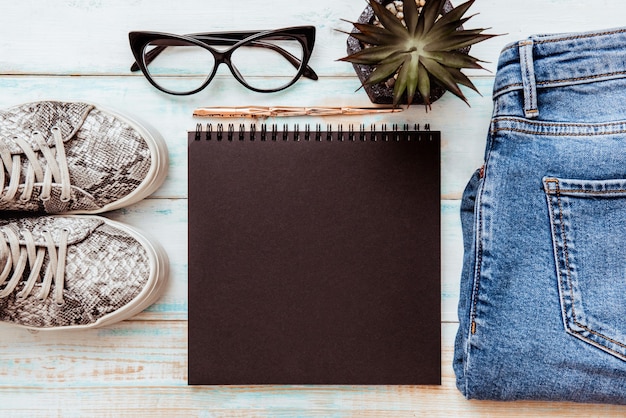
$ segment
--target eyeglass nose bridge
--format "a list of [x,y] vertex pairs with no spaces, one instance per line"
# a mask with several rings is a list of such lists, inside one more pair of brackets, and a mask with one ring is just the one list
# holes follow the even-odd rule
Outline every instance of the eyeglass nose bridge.
[[226,65],[235,79],[244,86],[250,89],[252,88],[245,80],[245,79],[234,64],[231,59],[232,54],[236,48],[229,48],[228,50],[222,51],[216,50],[212,48],[206,48],[213,54],[215,61],[211,74],[207,78],[204,84],[205,87],[211,83],[217,73],[220,66],[222,64]]
[[258,91],[260,90],[252,86],[246,81],[244,76],[240,72],[236,65],[233,63],[231,58],[233,53],[240,45],[237,45],[224,51],[215,50],[211,48],[210,51],[214,54],[215,64],[212,73],[207,79],[205,86],[209,84],[213,79],[217,73],[218,69],[221,64],[225,64],[228,68],[235,79],[241,84],[245,87],[254,91]]
[[217,72],[221,64],[225,64],[229,69],[233,76],[241,83],[246,85],[244,81],[242,76],[239,71],[232,62],[231,57],[233,52],[236,48],[230,48],[224,51],[216,50],[212,48],[208,48],[213,55],[215,60],[215,63],[213,68],[212,73],[208,79],[209,81],[213,79]]
[[225,51],[214,50],[213,48],[205,48],[210,51],[214,58],[214,64],[212,69],[210,73],[201,87],[197,89],[198,91],[203,89],[207,87],[213,80],[216,75],[219,68],[222,63],[226,64],[227,67],[231,67],[229,54],[231,50]]

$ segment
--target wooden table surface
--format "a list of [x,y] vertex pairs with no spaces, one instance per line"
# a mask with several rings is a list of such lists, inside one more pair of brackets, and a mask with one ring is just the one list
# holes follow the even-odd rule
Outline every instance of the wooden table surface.
[[[499,50],[507,43],[535,33],[579,31],[624,26],[625,4],[618,1],[575,2],[564,0],[477,0],[470,12],[480,12],[467,26],[492,28],[490,32],[506,35],[473,47],[472,54],[487,61],[490,72],[468,72],[483,95],[468,92],[471,108],[448,93],[427,113],[418,105],[398,114],[382,116],[269,119],[265,123],[336,124],[430,123],[433,129],[442,130],[442,290],[443,385],[439,387],[397,386],[314,386],[188,387],[187,381],[187,192],[186,131],[202,120],[191,117],[195,106],[285,105],[300,106],[369,106],[350,64],[335,61],[345,55],[345,35],[335,29],[349,30],[351,26],[340,19],[356,20],[366,3],[362,0],[323,0],[299,2],[288,0],[226,2],[211,0],[26,0],[6,2],[0,17],[0,108],[41,99],[90,101],[135,114],[158,129],[168,142],[171,162],[167,182],[148,200],[105,215],[151,232],[165,246],[171,261],[171,279],[161,300],[135,318],[109,327],[83,332],[37,333],[0,325],[0,416],[165,416],[333,416],[626,416],[626,407],[536,402],[507,403],[466,401],[455,388],[451,364],[453,340],[457,327],[457,306],[462,247],[459,219],[459,198],[470,175],[481,163],[491,111],[491,91]],[[130,30],[151,30],[176,33],[253,29],[268,29],[303,24],[317,26],[317,41],[310,65],[321,75],[317,82],[304,79],[282,93],[260,94],[246,90],[223,70],[208,88],[195,96],[171,97],[152,88],[142,76],[128,72],[133,60],[126,35]]]

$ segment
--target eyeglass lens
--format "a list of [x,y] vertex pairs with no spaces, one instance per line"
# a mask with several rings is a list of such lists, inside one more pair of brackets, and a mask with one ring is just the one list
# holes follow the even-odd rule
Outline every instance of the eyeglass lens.
[[[282,37],[278,39],[269,36],[254,40],[235,49],[231,56],[231,63],[237,73],[244,83],[253,88],[263,90],[277,90],[289,84],[298,75],[304,55],[303,45],[295,39]],[[216,64],[215,58],[211,52],[207,49],[183,40],[157,40],[149,42],[144,49],[144,56],[149,53],[152,49],[167,46],[156,58],[147,64],[147,69],[151,77],[158,85],[167,90],[179,93],[186,93],[200,88],[211,74]],[[209,38],[199,38],[204,42],[211,44]],[[223,47],[214,47],[218,50]]]

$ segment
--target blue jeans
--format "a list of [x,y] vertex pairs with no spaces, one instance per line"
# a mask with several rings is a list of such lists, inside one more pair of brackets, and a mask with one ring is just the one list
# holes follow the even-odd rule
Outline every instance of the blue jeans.
[[501,400],[525,399],[626,404],[626,28],[600,32],[533,36],[527,40],[508,45],[501,53],[494,88],[494,111],[487,142],[484,166],[474,174],[464,193],[461,210],[464,239],[464,257],[459,308],[460,325],[455,344],[454,366],[458,388],[467,398]]

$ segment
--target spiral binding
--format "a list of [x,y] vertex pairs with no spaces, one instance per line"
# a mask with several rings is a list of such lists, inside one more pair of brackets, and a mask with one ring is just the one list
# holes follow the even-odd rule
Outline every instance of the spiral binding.
[[239,124],[236,128],[235,124],[226,124],[219,123],[214,126],[210,122],[205,125],[197,123],[194,137],[196,141],[204,140],[231,141],[237,140],[262,141],[350,141],[412,141],[433,140],[433,133],[430,129],[430,125],[410,124],[393,124],[389,130],[385,123],[379,130],[375,125],[370,125],[369,130],[364,124],[360,124],[357,129],[351,123],[345,131],[342,125],[338,125],[335,130],[329,123],[322,131],[322,125],[317,123],[313,129],[308,123],[302,131],[298,124],[289,125],[285,123],[281,126],[275,124],[269,125],[261,123],[259,127],[255,124]]

